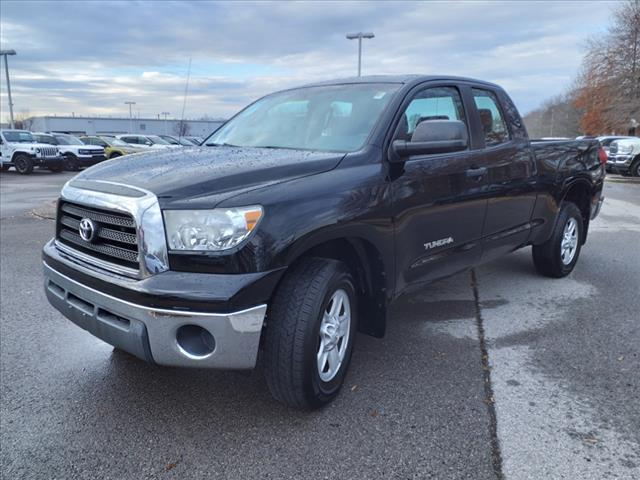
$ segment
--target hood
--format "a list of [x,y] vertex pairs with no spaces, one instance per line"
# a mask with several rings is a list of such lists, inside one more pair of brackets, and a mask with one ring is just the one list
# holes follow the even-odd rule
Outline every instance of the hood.
[[98,164],[84,171],[74,178],[88,181],[95,180],[115,182],[145,189],[155,194],[163,204],[203,202],[207,205],[212,206],[229,197],[260,187],[281,183],[292,179],[324,172],[336,167],[345,154],[341,153],[326,153],[284,149],[224,147],[186,147],[177,149],[162,149],[121,157]]
[[85,150],[100,151],[100,152],[104,151],[104,148],[99,146],[84,144],[86,145],[59,145],[57,146],[61,149],[70,150]]

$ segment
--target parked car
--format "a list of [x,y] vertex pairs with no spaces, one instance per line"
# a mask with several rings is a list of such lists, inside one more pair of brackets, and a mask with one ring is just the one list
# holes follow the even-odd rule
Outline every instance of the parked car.
[[612,142],[609,148],[609,154],[607,160],[607,169],[614,173],[618,173],[631,176],[640,177],[640,138],[632,137],[626,139],[616,140]]
[[160,149],[179,148],[179,145],[173,145],[156,135],[140,135],[125,134],[121,135],[116,135],[116,138],[121,140],[131,145],[145,149]]
[[162,138],[169,143],[173,145],[184,146],[191,147],[199,145],[185,137],[176,137],[168,135],[158,135]]
[[51,304],[76,324],[118,348],[159,365],[207,368],[253,369],[261,347],[267,383],[274,397],[296,408],[319,408],[335,398],[344,382],[357,331],[380,337],[385,333],[389,303],[404,293],[425,288],[426,283],[468,269],[531,244],[534,264],[542,276],[564,277],[574,269],[592,219],[596,217],[603,201],[604,155],[597,140],[529,141],[519,113],[503,89],[492,83],[455,77],[382,76],[325,82],[268,95],[235,116],[205,141],[207,148],[158,151],[99,165],[80,174],[64,186],[58,205],[56,236],[43,247],[45,290]]
[[0,164],[2,171],[6,171],[13,166],[19,174],[31,174],[35,166],[45,167],[54,172],[61,172],[64,168],[64,158],[57,147],[38,142],[29,131],[21,130],[0,130]]
[[34,138],[41,143],[52,145],[56,145],[65,158],[65,169],[73,171],[77,171],[84,167],[92,166],[106,159],[104,148],[97,146],[88,146],[82,142],[79,138],[69,134],[51,133],[33,133]]
[[192,142],[196,145],[198,146],[202,145],[202,144],[204,140],[202,137],[194,136],[184,136],[186,137],[182,137]]
[[140,147],[135,147],[123,141],[111,136],[104,136],[101,135],[97,136],[84,136],[80,137],[80,140],[87,145],[95,145],[104,148],[106,158],[109,159],[116,158],[125,155],[145,151],[145,149]]

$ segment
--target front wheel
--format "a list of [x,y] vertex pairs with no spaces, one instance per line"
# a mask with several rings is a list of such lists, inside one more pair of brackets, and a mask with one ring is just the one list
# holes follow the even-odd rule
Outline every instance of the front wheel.
[[357,327],[357,306],[354,282],[351,274],[343,263],[333,260],[317,258],[308,258],[301,261],[286,275],[278,289],[268,312],[264,346],[265,374],[267,383],[272,394],[276,399],[294,408],[307,409],[319,408],[331,402],[338,394],[343,384],[350,360]]
[[636,177],[640,177],[640,158],[637,158],[632,164],[630,167],[629,172],[630,175]]
[[79,171],[80,169],[80,164],[78,159],[75,155],[71,154],[67,154],[66,157],[65,164],[66,162],[66,169],[70,171]]
[[52,165],[48,167],[49,170],[54,173],[59,173],[63,171],[64,169],[64,165],[63,163],[59,163],[61,164]]
[[32,159],[27,155],[17,155],[14,159],[13,163],[15,168],[17,172],[23,175],[32,173],[34,168],[34,164]]
[[580,211],[574,203],[564,202],[561,207],[551,238],[541,245],[534,245],[532,251],[534,264],[538,272],[543,275],[555,278],[560,278],[570,274],[577,262],[584,236],[583,219]]

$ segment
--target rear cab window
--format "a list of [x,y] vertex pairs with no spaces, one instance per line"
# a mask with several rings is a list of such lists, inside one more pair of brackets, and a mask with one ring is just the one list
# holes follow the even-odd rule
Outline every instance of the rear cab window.
[[477,88],[472,88],[472,92],[475,104],[477,108],[484,136],[485,146],[489,147],[502,144],[509,141],[511,137],[497,98],[494,93],[488,90]]

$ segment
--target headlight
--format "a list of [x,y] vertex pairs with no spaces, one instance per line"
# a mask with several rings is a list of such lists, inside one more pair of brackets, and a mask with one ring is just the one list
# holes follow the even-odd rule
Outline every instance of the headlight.
[[40,153],[41,151],[41,149],[39,148],[37,148],[35,149],[36,153]]
[[209,210],[165,210],[164,214],[169,250],[198,251],[219,251],[229,249],[243,242],[256,227],[263,214],[262,207],[258,206],[235,208],[224,208]]

